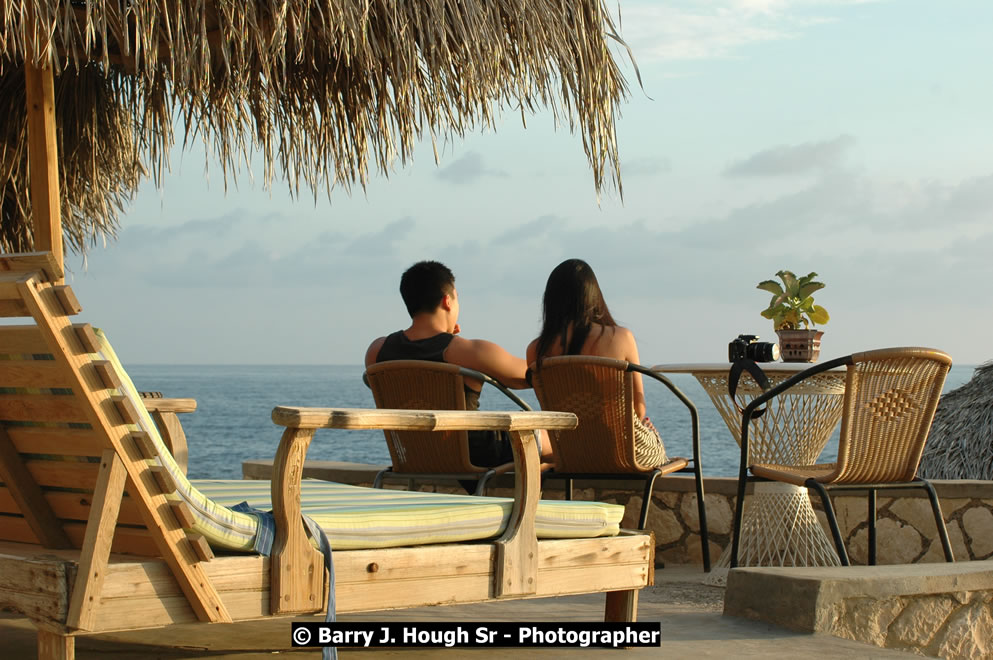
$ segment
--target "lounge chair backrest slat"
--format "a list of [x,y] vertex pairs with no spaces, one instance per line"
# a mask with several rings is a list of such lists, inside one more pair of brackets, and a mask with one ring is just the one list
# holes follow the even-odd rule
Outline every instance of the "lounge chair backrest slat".
[[[0,315],[23,317],[22,323],[0,325],[0,482],[0,539],[39,544],[47,548],[82,548],[83,555],[112,538],[110,551],[160,557],[166,561],[199,619],[224,622],[230,618],[200,563],[204,554],[187,536],[189,512],[177,509],[153,477],[151,462],[160,462],[160,456],[146,456],[135,442],[140,402],[136,393],[116,389],[122,379],[111,376],[103,353],[112,351],[90,325],[74,325],[68,318],[81,310],[69,287],[53,283],[51,256],[43,253],[28,255],[0,255]],[[113,464],[115,492],[107,493],[107,463]],[[100,504],[121,497],[126,482],[127,494],[119,507]]]
[[633,420],[633,376],[626,361],[607,358],[586,356],[562,356],[542,359],[540,367],[532,365],[532,377],[536,395],[543,410],[575,413],[579,419],[577,429],[552,432],[555,451],[555,469],[560,472],[581,473],[624,473],[644,471],[635,458]]
[[914,479],[951,361],[948,355],[936,350],[910,348],[906,349],[885,349],[856,354],[848,370],[839,449],[837,483],[907,482]]
[[[413,360],[397,360],[374,364],[367,369],[366,376],[378,408],[418,410],[466,410],[464,380],[457,365]],[[393,431],[384,431],[394,471],[408,473],[466,473],[483,472],[487,469],[472,465],[468,451],[468,435],[466,431],[431,432]]]

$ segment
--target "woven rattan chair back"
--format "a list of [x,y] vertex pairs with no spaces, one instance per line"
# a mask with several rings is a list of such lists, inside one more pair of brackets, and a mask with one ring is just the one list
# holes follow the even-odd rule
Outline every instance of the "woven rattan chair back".
[[555,469],[559,472],[621,473],[647,471],[635,460],[633,418],[633,374],[627,371],[628,363],[622,360],[589,356],[562,356],[543,359],[538,367],[533,369],[532,380],[536,395],[543,410],[571,412],[577,415],[579,423],[575,430],[554,432],[552,436],[555,453]]
[[[378,408],[425,410],[466,410],[464,380],[457,365],[417,360],[396,360],[371,365],[365,373]],[[488,469],[472,466],[468,451],[468,435],[466,431],[430,432],[416,432],[384,431],[394,471],[405,473],[465,473],[484,472]]]
[[947,354],[932,349],[912,348],[895,348],[854,354],[848,370],[836,473],[830,483],[865,483],[906,482],[914,479],[951,361]]

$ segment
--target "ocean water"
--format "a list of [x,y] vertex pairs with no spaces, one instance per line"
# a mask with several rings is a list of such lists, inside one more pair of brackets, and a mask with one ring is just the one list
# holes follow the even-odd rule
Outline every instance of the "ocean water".
[[[271,410],[277,405],[328,407],[374,407],[373,397],[361,380],[362,366],[249,366],[125,365],[139,391],[161,391],[165,397],[196,398],[198,411],[180,416],[188,438],[191,478],[240,478],[242,460],[274,457],[283,429],[270,421]],[[670,378],[697,405],[700,415],[703,468],[707,476],[732,476],[738,473],[739,448],[703,389],[691,375],[675,374]],[[316,433],[307,458],[388,465],[389,457],[382,431],[321,430]],[[646,379],[647,412],[661,433],[670,454],[690,456],[689,416],[684,407],[659,383]],[[480,401],[483,409],[516,409],[510,401],[491,387],[485,387]],[[973,366],[954,366],[946,382],[945,391],[956,388],[971,379]],[[824,451],[828,461],[836,455],[837,431]],[[531,390],[517,393],[535,409],[539,407]]]

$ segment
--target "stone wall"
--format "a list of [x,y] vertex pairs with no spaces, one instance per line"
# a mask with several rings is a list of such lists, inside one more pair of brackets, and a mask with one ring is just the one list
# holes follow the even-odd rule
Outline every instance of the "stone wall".
[[[877,498],[877,564],[893,564],[945,561],[928,500],[922,488],[881,492]],[[695,486],[691,475],[674,475],[657,479],[647,527],[655,533],[659,563],[694,564],[702,562]],[[956,560],[993,559],[993,481],[967,481],[933,481],[939,498]],[[709,477],[704,479],[711,557],[714,562],[730,543],[737,479]],[[865,564],[867,559],[866,497],[844,495],[832,498],[837,517],[852,564]],[[625,505],[626,513],[622,526],[635,527],[642,502],[641,488],[629,482],[576,482],[575,499],[592,499]],[[370,486],[378,467],[363,464],[307,461],[303,476]],[[244,478],[269,479],[271,461],[256,460],[243,462]],[[487,494],[512,497],[512,482],[508,476],[495,479]],[[546,488],[545,498],[563,498],[562,481],[551,481]],[[416,484],[417,489],[462,492],[458,489],[427,484]],[[813,504],[830,538],[819,498],[813,497]]]
[[900,596],[880,600],[870,597],[851,597],[834,604],[831,613],[833,624],[827,632],[833,635],[882,647],[911,651],[934,657],[965,659],[993,658],[993,592],[961,591],[956,593]]
[[913,564],[877,567],[750,568],[732,571],[728,578],[724,613],[775,624],[802,632],[825,633],[878,646],[942,658],[993,658],[993,565],[986,562],[957,562],[931,565]]

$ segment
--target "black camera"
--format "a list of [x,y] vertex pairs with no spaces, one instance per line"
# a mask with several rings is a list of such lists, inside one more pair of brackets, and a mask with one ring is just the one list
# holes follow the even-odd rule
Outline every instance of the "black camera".
[[747,335],[743,334],[731,341],[728,348],[729,362],[746,359],[752,360],[756,362],[771,362],[779,359],[780,353],[778,344],[758,341],[759,337],[754,335]]

